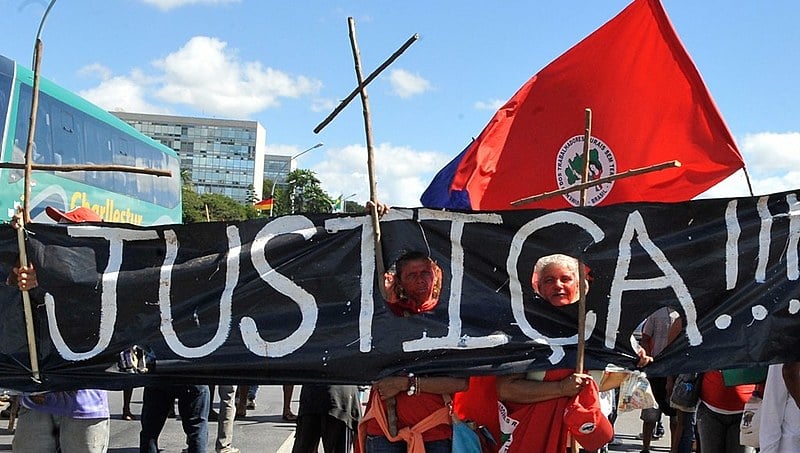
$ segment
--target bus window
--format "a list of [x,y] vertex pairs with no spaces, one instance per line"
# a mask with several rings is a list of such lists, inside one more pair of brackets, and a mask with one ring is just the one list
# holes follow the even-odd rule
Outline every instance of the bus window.
[[76,162],[80,162],[79,156],[80,152],[80,148],[79,143],[81,139],[76,127],[75,120],[72,113],[62,108],[53,109],[58,116],[55,124],[53,128],[53,138],[55,145],[55,152],[61,155],[63,161],[65,156],[73,156]]

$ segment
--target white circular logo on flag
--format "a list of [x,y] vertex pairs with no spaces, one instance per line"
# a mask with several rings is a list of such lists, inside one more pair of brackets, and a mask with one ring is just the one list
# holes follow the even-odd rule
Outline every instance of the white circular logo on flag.
[[[564,189],[581,182],[584,166],[583,148],[585,139],[583,135],[577,135],[567,140],[562,146],[556,156],[556,178],[559,189]],[[615,158],[610,148],[602,140],[591,136],[589,150],[589,181],[616,174],[617,170]],[[594,206],[599,204],[609,193],[614,185],[613,181],[592,186],[587,189],[587,206]],[[576,191],[562,195],[572,206],[580,206],[580,191]]]

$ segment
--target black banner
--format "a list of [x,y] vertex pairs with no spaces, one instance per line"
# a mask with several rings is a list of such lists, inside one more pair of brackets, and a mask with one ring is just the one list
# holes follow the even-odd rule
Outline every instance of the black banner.
[[[0,319],[0,387],[28,390],[119,387],[156,381],[296,383],[309,382],[363,383],[402,371],[423,374],[490,374],[574,366],[577,340],[577,307],[555,308],[534,294],[530,282],[534,263],[543,256],[559,252],[579,258],[590,268],[592,280],[587,299],[587,369],[598,369],[610,362],[631,369],[637,360],[630,340],[640,322],[664,305],[674,308],[684,320],[685,332],[647,368],[654,375],[800,360],[798,334],[799,290],[797,192],[789,192],[761,197],[694,201],[682,203],[635,203],[551,211],[541,210],[467,213],[424,209],[394,209],[381,220],[383,256],[387,268],[406,250],[427,252],[441,266],[444,278],[439,302],[434,311],[408,317],[394,316],[377,290],[384,280],[376,275],[372,225],[368,215],[296,215],[236,223],[212,223],[141,228],[125,225],[28,225],[27,251],[38,272],[40,286],[31,292],[41,383],[31,380],[21,296],[17,287],[3,286]],[[18,257],[16,231],[6,224],[0,228],[0,263],[4,277]],[[132,352],[146,356],[147,372],[122,371]]]

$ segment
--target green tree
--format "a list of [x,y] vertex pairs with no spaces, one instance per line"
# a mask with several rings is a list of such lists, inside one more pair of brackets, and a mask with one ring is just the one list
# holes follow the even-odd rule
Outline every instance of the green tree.
[[345,212],[350,213],[364,213],[367,211],[365,206],[354,201],[346,200],[345,203]]
[[183,169],[185,170],[181,170],[182,192],[183,214],[183,223],[192,223],[205,221],[204,206],[199,194],[196,193],[193,186],[191,178],[191,171]]
[[247,187],[246,192],[246,203],[250,205],[254,204],[260,200],[256,194],[254,186],[250,183]]
[[191,172],[181,170],[183,206],[183,223],[191,223],[211,221],[233,221],[257,218],[257,212],[251,204],[241,204],[229,197],[218,194],[198,194],[195,190],[191,181]]
[[[288,212],[293,213],[305,212],[312,213],[326,213],[331,212],[331,206],[334,200],[320,187],[320,181],[313,171],[305,169],[298,169],[289,173],[287,177],[287,189],[281,193],[280,199],[281,203],[280,207],[284,209],[288,206]],[[276,188],[276,200],[278,198]]]

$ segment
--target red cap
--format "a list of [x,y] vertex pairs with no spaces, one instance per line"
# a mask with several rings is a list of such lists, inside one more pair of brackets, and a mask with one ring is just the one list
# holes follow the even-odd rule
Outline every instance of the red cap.
[[602,413],[599,400],[599,393],[597,384],[590,378],[589,383],[582,388],[565,410],[564,417],[564,422],[568,430],[579,444],[587,450],[598,450],[612,440],[614,433],[612,425],[606,416]]
[[78,207],[66,212],[63,212],[55,208],[49,206],[45,208],[48,216],[57,222],[59,222],[63,219],[73,223],[92,222],[102,222],[102,218],[91,209],[84,207]]

